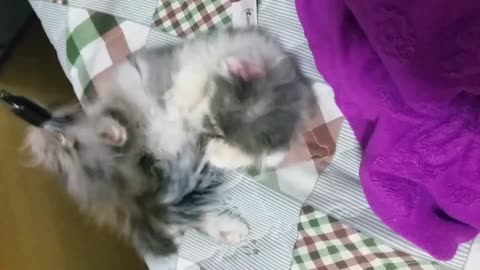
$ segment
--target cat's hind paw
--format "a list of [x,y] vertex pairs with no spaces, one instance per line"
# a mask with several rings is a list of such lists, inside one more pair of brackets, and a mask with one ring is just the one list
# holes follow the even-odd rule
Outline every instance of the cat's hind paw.
[[232,219],[226,222],[229,224],[226,224],[221,228],[219,233],[221,241],[228,244],[237,244],[243,241],[248,236],[249,230],[248,225],[239,218],[235,219]]
[[241,242],[246,239],[249,233],[249,228],[246,222],[240,217],[231,213],[227,212],[228,213],[212,213],[207,215],[204,221],[199,228],[204,233],[218,241],[228,244],[237,244]]

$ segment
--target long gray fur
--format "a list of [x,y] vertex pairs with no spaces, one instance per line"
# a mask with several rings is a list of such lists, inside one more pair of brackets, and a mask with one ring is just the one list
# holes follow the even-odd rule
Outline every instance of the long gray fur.
[[[217,191],[223,182],[222,171],[206,166],[201,162],[202,156],[200,149],[195,143],[187,144],[179,151],[177,156],[167,159],[160,159],[144,148],[143,130],[145,123],[143,115],[126,100],[113,98],[98,105],[94,104],[87,114],[83,113],[78,106],[57,111],[55,115],[68,115],[73,121],[58,131],[71,142],[67,144],[62,143],[53,131],[32,127],[28,133],[27,142],[35,161],[47,167],[60,175],[66,189],[79,204],[83,210],[90,214],[100,222],[112,226],[124,235],[142,254],[168,255],[176,252],[176,242],[183,232],[199,223],[203,215],[216,209],[219,198]],[[127,128],[128,140],[122,147],[110,145],[99,135],[112,125],[121,125]]]

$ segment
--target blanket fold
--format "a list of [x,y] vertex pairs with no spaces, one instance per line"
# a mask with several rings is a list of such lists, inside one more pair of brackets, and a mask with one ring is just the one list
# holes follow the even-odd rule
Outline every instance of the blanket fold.
[[363,149],[363,156],[360,172],[361,182],[367,199],[372,209],[385,224],[404,237],[439,259],[447,260],[453,257],[459,244],[470,240],[476,236],[480,228],[480,1],[472,0],[457,1],[451,0],[396,1],[392,0],[296,0],[297,11],[319,70],[335,91],[336,101],[350,123]]

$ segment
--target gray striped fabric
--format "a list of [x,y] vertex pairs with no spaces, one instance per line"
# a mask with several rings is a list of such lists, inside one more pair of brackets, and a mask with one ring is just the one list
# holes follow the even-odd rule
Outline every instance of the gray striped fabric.
[[148,37],[147,38],[146,47],[149,48],[161,47],[175,45],[180,43],[184,40],[183,39],[173,35],[153,29],[151,29],[151,30]]
[[63,69],[65,74],[69,77],[69,64],[66,57],[66,49],[67,31],[68,7],[66,6],[40,1],[31,1],[30,3],[37,15],[41,20],[42,25],[50,41],[56,50],[59,61]]
[[323,81],[323,79],[318,72],[314,62],[312,54],[310,50],[301,25],[297,17],[295,5],[293,0],[263,0],[259,7],[258,22],[259,26],[263,27],[278,38],[286,50],[290,51],[296,55],[301,69],[305,75],[316,81]]
[[226,181],[230,186],[226,193],[228,209],[236,208],[236,212],[249,223],[250,231],[247,242],[240,247],[228,246],[217,243],[207,237],[192,231],[187,234],[181,245],[180,256],[193,261],[198,261],[202,269],[223,270],[254,269],[289,269],[292,258],[292,251],[296,240],[298,219],[301,203],[283,196],[260,184],[237,173],[232,173]]
[[159,0],[143,0],[131,1],[109,0],[68,0],[68,5],[73,7],[77,7],[86,9],[105,13],[123,18],[138,23],[145,25],[153,25],[153,15],[156,7]]
[[[436,261],[432,257],[396,234],[384,225],[370,209],[361,188],[358,175],[361,157],[361,152],[352,130],[346,121],[343,126],[337,143],[338,147],[333,162],[324,173],[320,175],[315,188],[307,202],[319,210],[329,214],[341,220],[346,224],[351,226],[376,239],[392,247],[427,260]],[[460,247],[454,259],[447,262],[437,262],[443,266],[455,269],[462,269],[466,261],[469,252],[470,244],[465,244]]]

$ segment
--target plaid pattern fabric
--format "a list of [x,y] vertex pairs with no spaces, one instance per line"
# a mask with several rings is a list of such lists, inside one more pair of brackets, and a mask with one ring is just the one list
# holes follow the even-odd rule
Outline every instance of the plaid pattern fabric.
[[95,89],[92,79],[106,69],[116,63],[122,60],[132,52],[144,46],[150,28],[139,24],[110,15],[98,12],[93,12],[82,9],[74,8],[69,8],[68,35],[66,46],[67,58],[71,65],[70,74],[71,81],[78,96],[87,99],[94,95]]
[[298,226],[299,232],[298,238],[293,253],[293,261],[291,270],[314,270],[365,269],[378,270],[411,269],[415,270],[428,269],[439,269],[437,264],[426,261],[418,260],[407,254],[384,245],[341,223],[333,217],[319,213],[312,207],[307,205],[302,208],[300,218],[300,222]]
[[230,26],[232,21],[229,11],[231,4],[230,0],[159,0],[158,6],[154,14],[154,24],[159,30],[182,37],[193,37],[195,33],[210,30],[216,27],[223,26]]

